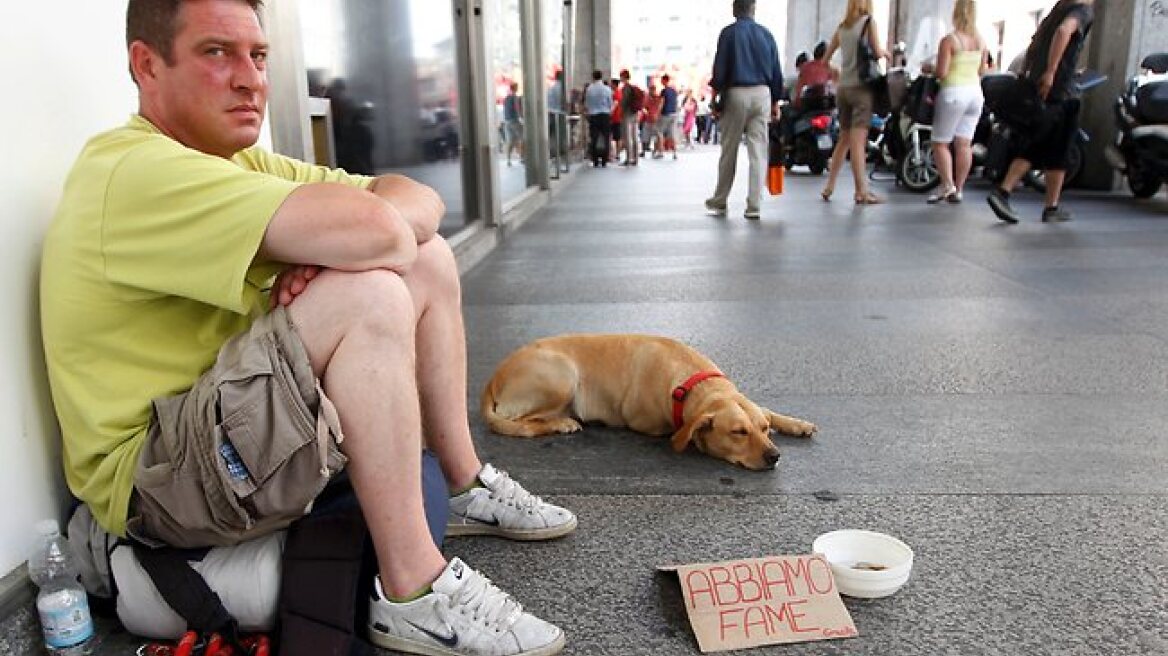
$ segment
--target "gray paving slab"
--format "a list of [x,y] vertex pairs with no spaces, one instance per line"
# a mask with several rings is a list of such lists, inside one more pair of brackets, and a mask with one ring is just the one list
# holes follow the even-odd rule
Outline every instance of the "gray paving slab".
[[822,502],[809,495],[719,497],[700,495],[622,496],[599,490],[596,495],[554,497],[579,512],[580,529],[560,542],[518,545],[491,539],[449,540],[446,550],[481,568],[500,585],[515,592],[530,609],[560,624],[570,637],[566,654],[699,654],[686,620],[677,580],[654,570],[657,566],[808,552],[816,535],[840,528],[867,528],[898,536],[914,549],[914,569],[908,584],[893,596],[876,600],[844,599],[861,636],[854,639],[742,650],[740,654],[867,654],[876,655],[995,654],[1076,655],[1168,653],[1168,548],[1162,538],[1168,527],[1168,507],[1159,496],[957,495],[843,495],[838,502]]
[[[575,654],[696,654],[674,583],[652,571],[657,564],[805,551],[816,534],[839,527],[872,527],[907,539],[922,560],[908,588],[886,601],[846,601],[862,633],[856,640],[764,649],[742,653],[839,654],[1168,654],[1167,542],[1168,482],[1168,301],[1163,255],[1168,251],[1168,202],[1071,192],[1065,202],[1078,216],[1068,225],[1041,225],[1039,196],[1023,191],[1015,197],[1030,221],[1008,227],[993,220],[975,183],[960,207],[927,208],[921,197],[884,188],[889,204],[856,209],[844,193],[828,204],[816,197],[821,178],[789,174],[787,195],[764,201],[761,223],[741,220],[741,179],[726,219],[707,218],[700,205],[711,185],[713,152],[671,163],[650,163],[632,171],[584,171],[547,214],[512,237],[465,278],[471,400],[509,350],[538,337],[566,332],[644,332],[674,336],[706,352],[757,401],[819,423],[822,432],[812,440],[777,439],[784,456],[775,472],[749,472],[695,453],[673,454],[666,441],[593,425],[577,435],[527,440],[490,435],[476,416],[472,420],[480,452],[542,492],[581,511],[581,531],[561,544],[519,546],[485,540],[451,542],[447,549],[477,563],[531,606],[565,625]],[[837,505],[816,501],[812,494],[823,489],[842,496]]]
[[[763,654],[1026,654],[1091,655],[1168,654],[1168,335],[1168,200],[1070,192],[1065,202],[1077,215],[1070,224],[1041,225],[1039,196],[1023,191],[1014,196],[1028,221],[1009,227],[994,220],[983,203],[984,185],[971,183],[962,206],[928,207],[920,197],[875,182],[887,205],[857,208],[851,202],[846,171],[831,204],[817,197],[824,178],[790,173],[784,196],[764,199],[761,222],[743,221],[744,157],[727,218],[708,218],[700,205],[712,187],[717,150],[684,151],[679,162],[647,160],[635,169],[583,170],[555,194],[553,203],[464,276],[471,424],[480,453],[541,493],[578,511],[581,529],[562,541],[523,545],[488,539],[451,539],[445,549],[480,567],[527,606],[566,628],[569,654],[697,654],[674,581],[654,570],[659,564],[806,552],[816,534],[842,527],[872,528],[901,537],[916,550],[917,564],[908,587],[887,600],[845,600],[861,633],[856,639],[744,651]],[[525,440],[490,435],[475,410],[481,387],[507,352],[539,336],[578,331],[655,333],[681,338],[709,355],[756,401],[818,423],[821,433],[811,440],[776,438],[784,456],[775,472],[749,472],[695,453],[675,454],[664,440],[596,426],[572,436]],[[27,613],[0,626],[0,654],[23,653],[36,643],[35,620]],[[129,654],[137,642],[106,623],[101,654]],[[835,503],[814,498],[823,489],[839,496]]]
[[676,454],[664,438],[653,438],[622,430],[594,427],[573,435],[523,439],[484,434],[478,441],[481,454],[522,477],[528,486],[546,493],[665,494],[811,493],[823,489],[846,493],[1061,494],[1168,494],[1168,457],[1164,455],[1162,409],[1168,396],[1075,398],[1069,395],[1017,396],[962,395],[956,398],[932,397],[835,396],[785,397],[766,402],[772,409],[817,421],[820,432],[811,439],[774,437],[782,455],[775,472],[752,472],[692,451]]

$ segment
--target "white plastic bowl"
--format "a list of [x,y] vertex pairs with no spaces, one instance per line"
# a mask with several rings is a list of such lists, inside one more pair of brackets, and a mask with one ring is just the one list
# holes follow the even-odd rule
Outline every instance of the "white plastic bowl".
[[[878,598],[888,596],[899,590],[909,579],[913,561],[913,551],[903,542],[886,534],[864,530],[845,529],[826,533],[815,539],[812,546],[812,551],[825,557],[832,569],[837,588],[841,594],[861,598]],[[869,569],[872,566],[883,567],[878,570]]]

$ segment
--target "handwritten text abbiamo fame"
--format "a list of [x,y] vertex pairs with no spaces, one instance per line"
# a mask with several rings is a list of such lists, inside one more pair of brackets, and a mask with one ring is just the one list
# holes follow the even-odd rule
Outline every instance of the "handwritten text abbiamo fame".
[[683,565],[677,568],[685,604],[701,650],[707,652],[783,643],[852,637],[858,635],[851,618],[839,597],[829,564],[819,555],[776,556],[708,564]]

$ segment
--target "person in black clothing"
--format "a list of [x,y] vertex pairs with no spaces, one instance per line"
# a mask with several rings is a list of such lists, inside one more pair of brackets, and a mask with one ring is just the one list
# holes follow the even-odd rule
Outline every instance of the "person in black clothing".
[[1042,222],[1069,221],[1072,215],[1059,205],[1065,174],[1067,154],[1078,127],[1080,103],[1074,81],[1076,63],[1094,19],[1094,0],[1060,0],[1039,26],[1025,55],[1022,75],[1035,84],[1046,108],[1046,128],[1023,141],[1019,155],[1011,163],[1004,178],[986,199],[998,219],[1011,224],[1017,223],[1021,217],[1011,206],[1009,200],[1010,192],[1032,167],[1043,168],[1046,174],[1046,196]]

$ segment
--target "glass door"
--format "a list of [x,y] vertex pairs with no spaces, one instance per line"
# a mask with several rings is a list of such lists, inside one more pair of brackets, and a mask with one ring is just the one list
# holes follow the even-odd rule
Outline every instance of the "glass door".
[[468,220],[464,202],[461,159],[463,141],[459,117],[459,90],[452,0],[297,0],[310,97],[327,99],[332,115],[331,129],[336,165],[351,172],[375,175],[393,172],[403,174],[433,187],[443,199],[448,209],[439,231],[447,236],[464,227]]

